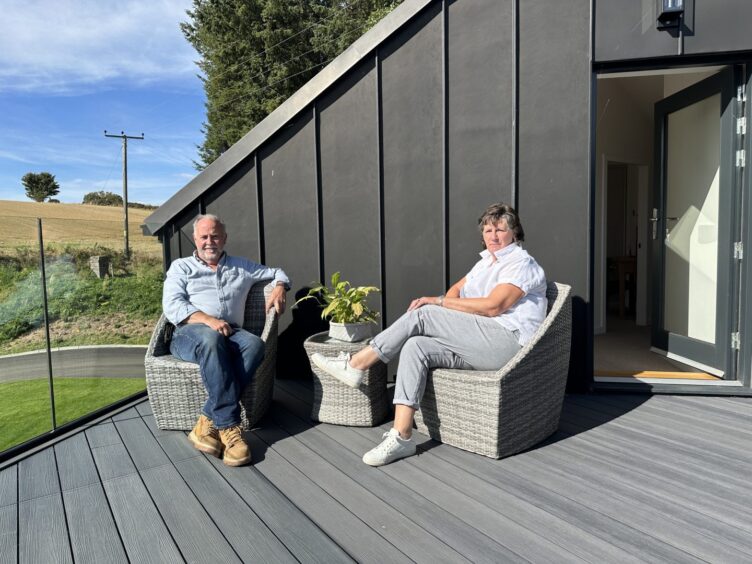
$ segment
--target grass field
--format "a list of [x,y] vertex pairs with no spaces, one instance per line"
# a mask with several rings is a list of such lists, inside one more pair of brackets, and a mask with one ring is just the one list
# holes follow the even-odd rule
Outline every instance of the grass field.
[[[5,383],[0,384],[0,452],[51,430],[51,413],[48,383],[47,379],[39,379]],[[62,425],[145,389],[145,381],[141,378],[55,378],[54,385],[57,424]]]
[[[37,246],[37,218],[42,218],[45,246],[66,245],[92,246],[98,245],[116,249],[123,249],[123,211],[121,207],[97,206],[78,204],[57,204],[0,200],[0,251]],[[129,245],[131,249],[150,254],[161,255],[161,247],[157,238],[143,235],[140,227],[144,219],[154,211],[129,207]]]

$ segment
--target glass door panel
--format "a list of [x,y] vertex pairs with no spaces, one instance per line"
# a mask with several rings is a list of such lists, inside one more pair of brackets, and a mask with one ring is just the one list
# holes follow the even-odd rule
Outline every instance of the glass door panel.
[[665,268],[664,301],[664,327],[665,331],[715,344],[718,252],[718,213],[720,158],[720,129],[719,122],[721,95],[717,94],[669,114],[666,157]]

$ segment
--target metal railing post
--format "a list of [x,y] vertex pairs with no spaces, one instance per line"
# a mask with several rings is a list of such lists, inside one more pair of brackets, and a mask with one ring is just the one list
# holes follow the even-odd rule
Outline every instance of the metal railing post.
[[54,390],[51,351],[51,345],[49,328],[48,307],[48,300],[46,284],[45,261],[42,224],[42,218],[37,218],[40,255],[41,278],[43,298],[43,307],[48,367],[48,372],[50,399],[52,427],[53,431],[57,428],[56,421]]

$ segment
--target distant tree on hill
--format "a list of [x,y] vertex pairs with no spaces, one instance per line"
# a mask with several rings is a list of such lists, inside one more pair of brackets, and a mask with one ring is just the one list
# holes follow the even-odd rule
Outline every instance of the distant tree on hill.
[[[87,193],[84,197],[82,203],[88,205],[111,206],[123,206],[123,200],[121,196],[112,192],[98,191]],[[145,204],[137,202],[132,202],[128,201],[128,208],[151,209],[155,209],[159,206],[149,204]]]
[[35,173],[29,172],[22,177],[21,182],[25,188],[26,196],[37,202],[42,202],[46,199],[58,194],[60,189],[59,185],[55,179],[55,176],[47,172]]
[[121,196],[112,192],[98,191],[87,193],[83,198],[83,204],[105,206],[123,206],[123,200]]

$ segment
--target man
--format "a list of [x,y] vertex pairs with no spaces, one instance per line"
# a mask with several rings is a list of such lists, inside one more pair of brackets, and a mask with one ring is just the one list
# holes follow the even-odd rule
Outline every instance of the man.
[[238,401],[264,356],[264,343],[260,338],[242,328],[246,297],[252,285],[261,280],[273,279],[276,284],[266,304],[267,311],[273,306],[279,315],[284,312],[289,279],[281,269],[267,267],[240,257],[229,256],[224,252],[227,236],[225,226],[216,215],[199,215],[193,223],[193,236],[196,248],[192,256],[174,261],[167,272],[163,293],[163,308],[165,315],[176,327],[169,347],[172,354],[182,360],[199,364],[202,378],[208,397],[197,423],[188,438],[197,450],[219,457],[229,466],[239,466],[251,462],[250,449],[243,439]]

